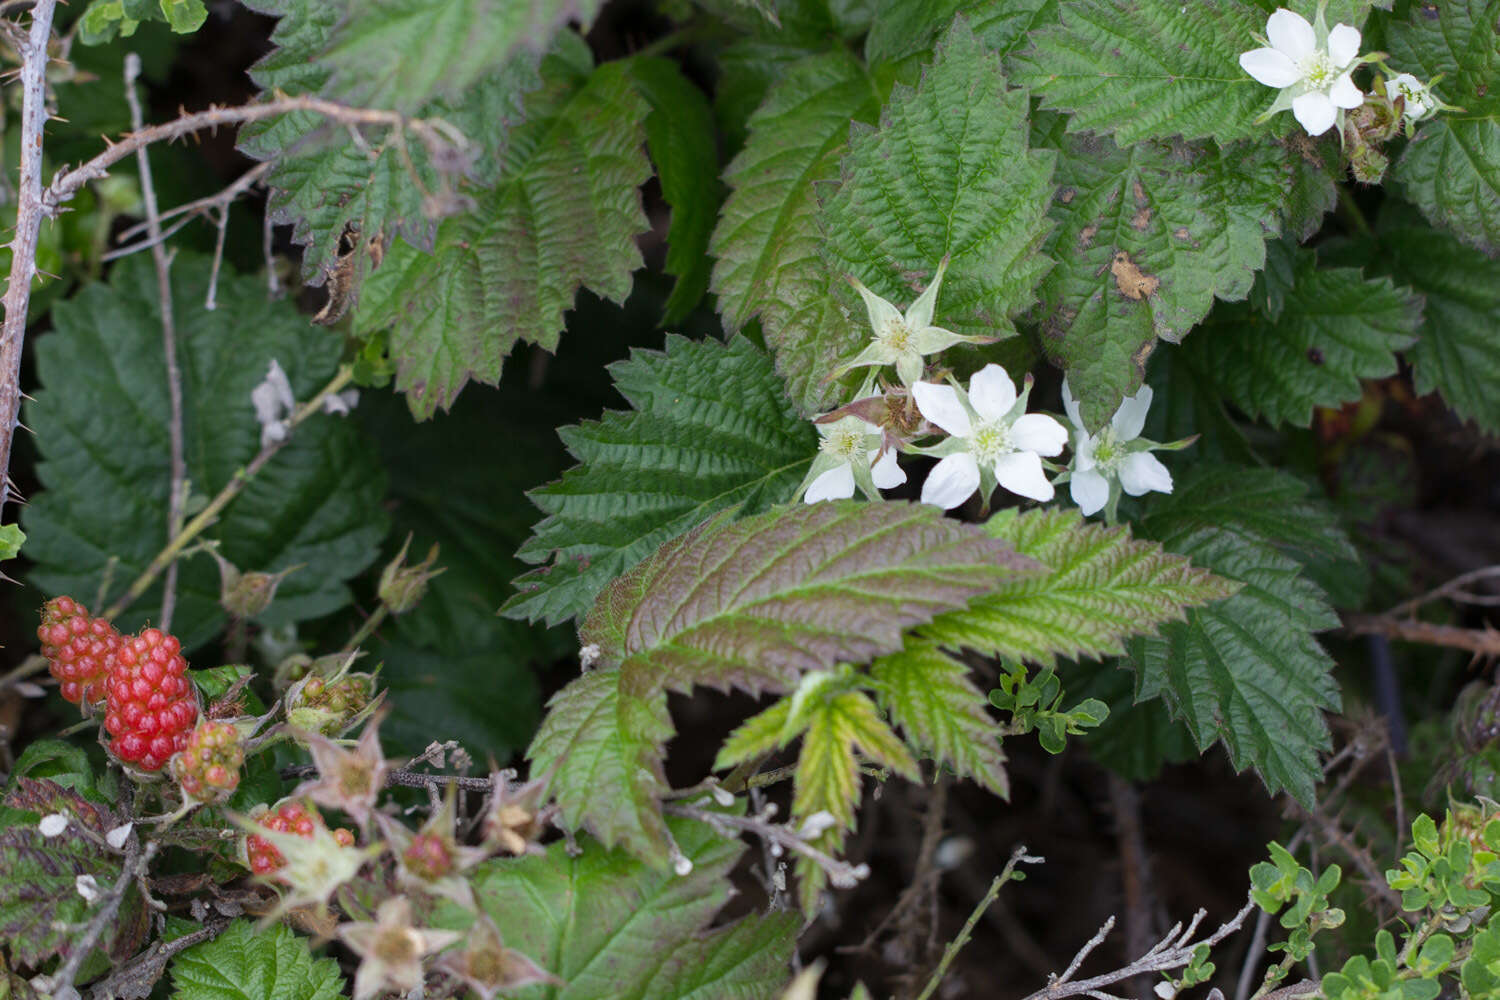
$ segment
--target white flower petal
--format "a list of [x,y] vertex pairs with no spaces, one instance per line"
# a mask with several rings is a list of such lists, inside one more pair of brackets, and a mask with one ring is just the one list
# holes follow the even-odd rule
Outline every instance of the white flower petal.
[[38,829],[42,836],[50,839],[63,833],[69,825],[68,817],[61,813],[53,813],[42,817],[38,824]]
[[1281,8],[1272,13],[1267,21],[1266,36],[1272,47],[1295,61],[1299,61],[1314,51],[1317,45],[1316,34],[1311,24],[1303,17],[1285,8]]
[[1119,468],[1120,483],[1125,492],[1132,496],[1139,496],[1147,492],[1171,493],[1173,484],[1170,473],[1164,465],[1153,455],[1148,452],[1136,452],[1126,457]]
[[1122,402],[1111,420],[1111,424],[1116,436],[1116,440],[1125,441],[1137,438],[1141,433],[1153,396],[1153,391],[1150,386],[1142,386],[1134,396],[1126,397]]
[[995,364],[989,364],[972,376],[969,385],[969,399],[976,412],[985,420],[993,421],[1001,418],[1014,406],[1017,396],[1015,385],[1002,367]]
[[872,461],[871,471],[874,484],[879,489],[891,489],[906,482],[906,474],[897,463],[897,452],[893,447],[877,459],[878,449],[871,450],[869,456]]
[[1017,419],[1010,427],[1010,444],[1020,451],[1032,452],[1049,457],[1058,455],[1067,444],[1069,435],[1067,429],[1053,417],[1043,414],[1026,414]]
[[1015,452],[1000,457],[995,463],[994,470],[999,485],[1013,493],[1039,501],[1050,501],[1056,491],[1046,476],[1040,459],[1034,452]]
[[1361,41],[1361,32],[1356,28],[1342,23],[1334,26],[1328,36],[1327,47],[1330,58],[1336,68],[1345,68],[1357,58]]
[[845,463],[828,470],[814,480],[804,495],[804,501],[809,504],[831,499],[846,499],[854,496],[855,480],[851,466]]
[[1350,73],[1345,73],[1332,84],[1328,92],[1331,102],[1337,107],[1345,109],[1351,109],[1359,107],[1365,99],[1365,94],[1353,83]]
[[1279,89],[1293,85],[1301,79],[1301,72],[1293,61],[1283,53],[1271,48],[1262,48],[1242,53],[1239,57],[1239,63],[1244,71],[1261,84]]
[[1091,515],[1103,508],[1108,501],[1110,490],[1109,482],[1099,472],[1091,470],[1075,471],[1070,481],[1070,489],[1071,497],[1085,516]]
[[922,487],[921,502],[935,505],[945,509],[951,509],[961,504],[971,496],[980,485],[980,472],[972,454],[965,452],[944,457],[929,473]]
[[1336,121],[1336,108],[1328,96],[1321,92],[1314,91],[1295,98],[1292,104],[1293,115],[1310,136],[1318,136],[1327,131]]
[[959,400],[952,386],[921,382],[917,382],[912,385],[911,391],[921,413],[927,420],[953,436],[966,437],[972,433],[972,425],[968,414]]
[[1062,385],[1062,397],[1065,411],[1071,423],[1081,430],[1085,430],[1078,403],[1071,393],[1067,378],[1065,376]]
[[127,822],[108,831],[106,835],[106,841],[113,849],[118,850],[122,849],[130,835],[133,828],[133,823]]
[[1075,470],[1089,470],[1095,467],[1094,451],[1097,444],[1097,436],[1085,434],[1081,429],[1074,434],[1074,453],[1073,466]]

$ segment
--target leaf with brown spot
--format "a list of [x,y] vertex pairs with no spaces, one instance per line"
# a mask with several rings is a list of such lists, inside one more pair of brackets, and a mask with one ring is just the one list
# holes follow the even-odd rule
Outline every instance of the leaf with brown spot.
[[1155,293],[1160,285],[1159,279],[1142,271],[1127,252],[1119,251],[1112,260],[1110,270],[1115,279],[1116,286],[1121,293],[1130,299],[1139,301]]

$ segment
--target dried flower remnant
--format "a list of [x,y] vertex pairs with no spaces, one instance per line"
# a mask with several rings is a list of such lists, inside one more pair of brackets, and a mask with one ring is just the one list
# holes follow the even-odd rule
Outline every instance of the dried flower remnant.
[[346,749],[328,737],[319,733],[302,733],[299,737],[311,754],[319,775],[317,780],[304,782],[293,794],[308,798],[321,806],[343,810],[366,831],[389,769],[389,762],[383,757],[378,734],[380,718],[377,714],[367,725],[353,749]]
[[353,1000],[367,1000],[389,989],[403,994],[422,986],[424,979],[423,960],[429,955],[442,950],[461,938],[459,932],[413,927],[409,901],[399,896],[385,900],[378,908],[373,922],[354,922],[338,926],[338,936],[361,957],[354,984]]
[[498,928],[487,914],[481,913],[470,929],[464,949],[448,952],[437,961],[436,967],[460,979],[478,994],[481,1000],[493,1000],[501,992],[509,993],[534,984],[563,985],[562,981],[544,970],[528,956],[506,947]]
[[399,821],[383,814],[376,814],[376,820],[395,860],[398,884],[434,895],[446,897],[466,908],[473,908],[473,892],[464,873],[488,857],[490,852],[482,848],[465,846],[458,843],[454,833],[456,823],[454,794],[450,785],[450,792],[439,809],[414,833]]
[[537,842],[554,810],[541,805],[546,785],[545,779],[536,779],[520,784],[513,783],[514,772],[507,770],[494,773],[490,807],[483,821],[484,840],[501,851],[514,855],[543,852]]

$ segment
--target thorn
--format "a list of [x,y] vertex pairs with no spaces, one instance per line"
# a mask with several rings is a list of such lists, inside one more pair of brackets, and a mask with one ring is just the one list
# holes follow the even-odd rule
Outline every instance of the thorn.
[[60,280],[60,276],[51,273],[41,269],[42,268],[36,268],[36,274],[54,280]]

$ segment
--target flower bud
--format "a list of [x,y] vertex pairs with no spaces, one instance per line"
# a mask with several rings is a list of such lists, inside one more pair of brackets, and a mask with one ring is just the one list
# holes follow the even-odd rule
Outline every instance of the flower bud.
[[382,571],[378,590],[379,598],[392,614],[402,614],[412,609],[419,603],[426,592],[428,581],[441,573],[444,569],[431,570],[440,548],[434,543],[423,562],[405,567],[404,562],[411,539],[409,534],[399,553]]
[[301,565],[289,567],[273,574],[258,571],[242,572],[211,547],[208,551],[214,558],[220,571],[221,587],[220,603],[225,610],[237,618],[252,618],[264,612],[271,604],[279,585],[286,576],[299,569]]

